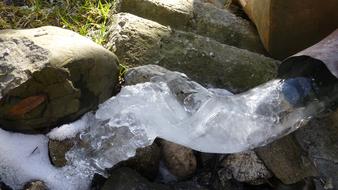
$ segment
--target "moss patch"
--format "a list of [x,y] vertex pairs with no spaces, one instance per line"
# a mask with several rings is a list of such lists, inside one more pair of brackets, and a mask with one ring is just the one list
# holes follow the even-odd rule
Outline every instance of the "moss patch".
[[113,0],[61,0],[50,3],[49,1],[41,0],[30,0],[26,2],[27,6],[23,6],[19,7],[11,5],[6,5],[2,2],[0,2],[0,29],[32,28],[48,25],[58,26],[72,30],[81,34],[92,38],[97,44],[105,44],[106,27],[108,22],[108,16],[110,13],[115,11],[115,1]]

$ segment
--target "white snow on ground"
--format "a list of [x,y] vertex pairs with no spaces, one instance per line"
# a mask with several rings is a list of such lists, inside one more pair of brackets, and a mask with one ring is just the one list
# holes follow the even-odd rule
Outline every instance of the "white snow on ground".
[[51,139],[61,141],[66,139],[70,139],[75,137],[78,133],[84,130],[89,127],[89,118],[94,116],[92,112],[88,112],[90,113],[85,114],[82,118],[74,122],[69,124],[65,124],[59,127],[53,129],[47,136]]
[[11,133],[0,129],[0,177],[3,182],[15,189],[21,189],[25,183],[34,180],[43,180],[49,188],[53,190],[66,190],[87,189],[90,181],[77,175],[70,176],[70,175],[65,176],[65,171],[72,169],[69,168],[58,169],[52,166],[49,160],[48,153],[48,138],[43,135],[27,135],[15,133]]

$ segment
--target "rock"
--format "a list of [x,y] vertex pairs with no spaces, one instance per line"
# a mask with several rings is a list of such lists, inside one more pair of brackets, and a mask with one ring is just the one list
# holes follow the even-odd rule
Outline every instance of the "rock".
[[125,85],[134,85],[140,83],[149,82],[152,77],[158,76],[162,76],[170,71],[160,66],[156,65],[143,65],[145,66],[140,66],[128,69],[124,77]]
[[111,97],[118,80],[118,62],[116,56],[112,53],[88,39],[71,31],[55,27],[48,26],[39,28],[22,30],[4,30],[0,31],[0,125],[7,130],[32,133],[45,132],[50,128],[65,122],[70,121],[78,117],[82,114],[94,108],[100,103]]
[[260,160],[254,151],[250,151],[246,152],[235,154],[228,155],[223,162],[222,165],[228,175],[228,179],[234,178],[236,180],[240,182],[246,182],[255,185],[257,185],[265,183],[266,179],[268,179],[273,176],[272,175],[269,170],[265,167],[264,163]]
[[155,21],[163,25],[171,27],[180,30],[191,32],[214,39],[222,43],[260,53],[265,53],[264,47],[260,41],[256,28],[248,21],[236,16],[229,11],[224,9],[219,9],[224,6],[225,2],[221,2],[217,0],[179,0],[175,1],[159,0],[120,0],[118,7],[119,11],[126,12],[151,20]]
[[54,140],[49,140],[48,144],[49,156],[53,165],[57,167],[62,167],[66,165],[67,163],[67,161],[65,157],[65,154],[73,147],[74,143],[73,141],[69,139],[69,140],[60,141]]
[[267,168],[279,179],[285,184],[293,184],[298,182],[307,177],[317,176],[317,172],[314,166],[305,153],[291,135],[288,135],[269,144],[263,147],[256,149],[256,152],[263,161]]
[[154,143],[150,146],[146,147],[138,149],[137,148],[136,154],[135,156],[127,160],[120,163],[119,166],[131,168],[139,173],[143,176],[151,180],[155,179],[158,173],[160,160],[161,156],[161,152],[160,147],[156,144],[158,143]]
[[301,146],[307,153],[311,161],[313,162],[317,169],[319,174],[319,178],[323,189],[338,189],[338,109],[334,112],[326,117],[320,119],[316,119],[312,121],[306,126],[295,132],[295,136],[297,140]]
[[39,181],[35,181],[27,183],[24,187],[24,190],[48,190],[47,186],[43,183],[45,182]]
[[165,164],[170,172],[174,175],[180,179],[183,179],[189,177],[195,172],[197,167],[197,163],[196,158],[192,150],[188,148],[168,141],[162,140],[161,142],[163,159]]
[[137,66],[149,64],[154,64],[159,65],[171,70],[185,73],[191,79],[204,85],[230,89],[235,92],[239,92],[247,90],[271,79],[276,76],[276,70],[279,62],[261,55],[220,43],[211,39],[187,32],[176,31],[152,21],[148,20],[125,13],[121,13],[114,16],[114,22],[110,28],[108,34],[109,41],[107,47],[111,47],[119,58],[122,64],[133,66]]
[[102,190],[170,190],[170,188],[166,186],[161,184],[151,183],[136,172],[131,169],[127,168],[117,168],[119,169],[114,170],[112,174],[101,189]]

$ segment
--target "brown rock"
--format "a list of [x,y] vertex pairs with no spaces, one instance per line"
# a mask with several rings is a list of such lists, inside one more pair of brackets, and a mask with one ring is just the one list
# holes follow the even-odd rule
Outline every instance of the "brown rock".
[[317,172],[313,164],[309,159],[301,148],[291,135],[288,135],[265,146],[260,148],[256,149],[256,152],[270,171],[279,179],[285,184],[292,184],[298,182],[307,177],[312,176],[317,176]]
[[183,146],[167,141],[163,140],[162,142],[161,140],[163,159],[165,163],[165,164],[171,173],[177,177],[182,179],[191,176],[196,170],[197,165],[196,158],[192,150]]
[[53,140],[49,140],[48,146],[49,152],[49,156],[53,165],[57,167],[62,167],[66,165],[67,163],[67,159],[66,161],[65,155],[73,146],[74,145],[72,141],[73,140],[65,140],[61,141]]
[[48,190],[47,186],[43,183],[45,182],[39,181],[35,181],[27,183],[24,187],[24,190]]

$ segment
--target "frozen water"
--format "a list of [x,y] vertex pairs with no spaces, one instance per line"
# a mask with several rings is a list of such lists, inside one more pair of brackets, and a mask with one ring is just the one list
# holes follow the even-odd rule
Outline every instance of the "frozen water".
[[84,123],[91,123],[86,130],[80,133],[80,141],[67,155],[68,160],[75,162],[81,162],[74,165],[85,164],[85,173],[98,172],[104,175],[104,169],[109,168],[117,163],[134,155],[137,149],[151,144],[156,136],[191,148],[199,151],[213,153],[235,153],[261,146],[293,131],[304,124],[316,113],[322,110],[323,106],[319,101],[313,100],[306,104],[296,106],[288,102],[282,92],[285,85],[284,80],[274,80],[242,94],[234,95],[224,90],[218,89],[206,89],[194,82],[189,80],[182,75],[173,73],[156,77],[150,82],[124,87],[119,94],[100,105],[96,113]]
[[[321,111],[323,107],[322,103],[314,99],[300,104],[300,97],[297,93],[291,96],[285,96],[284,89],[293,93],[297,92],[282,80],[274,80],[242,94],[234,95],[222,89],[207,89],[196,83],[188,80],[185,76],[177,73],[169,73],[162,76],[153,77],[150,82],[124,87],[119,94],[100,105],[95,114],[89,113],[76,122],[62,126],[52,131],[48,137],[53,139],[62,140],[68,138],[74,138],[75,145],[67,154],[68,165],[61,169],[56,169],[49,163],[47,145],[48,138],[41,135],[29,135],[13,134],[0,130],[0,179],[16,189],[20,189],[25,182],[38,179],[44,181],[52,189],[87,189],[92,177],[96,173],[105,174],[105,169],[110,168],[119,162],[135,155],[136,149],[150,145],[158,137],[204,152],[217,153],[231,153],[244,151],[267,143],[293,131],[305,123],[315,114]],[[306,88],[302,85],[305,94]]]

